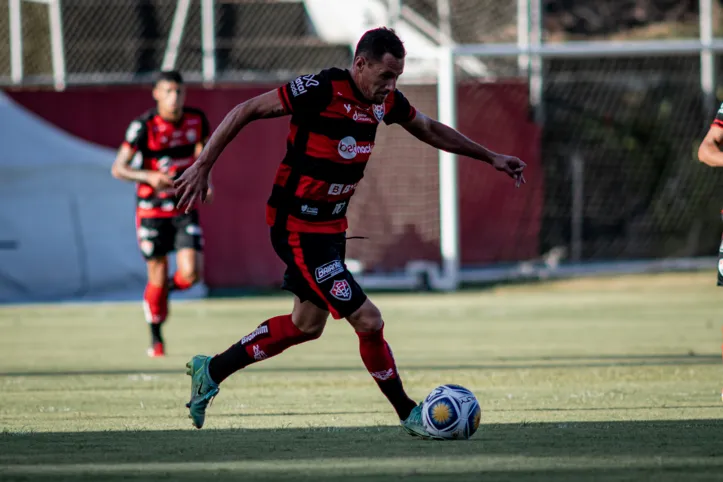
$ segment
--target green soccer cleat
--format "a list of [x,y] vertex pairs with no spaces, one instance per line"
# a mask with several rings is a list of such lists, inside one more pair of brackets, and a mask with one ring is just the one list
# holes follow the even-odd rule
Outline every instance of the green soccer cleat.
[[422,417],[422,410],[423,404],[421,401],[411,412],[406,420],[401,421],[401,424],[404,430],[410,435],[424,439],[431,440],[442,440],[442,439],[431,434],[424,428]]
[[192,377],[191,397],[190,401],[186,405],[190,412],[189,416],[192,420],[193,427],[201,429],[204,423],[206,408],[212,400],[219,392],[219,386],[211,380],[208,374],[208,367],[211,357],[200,355],[196,355],[186,364],[187,370],[186,374]]

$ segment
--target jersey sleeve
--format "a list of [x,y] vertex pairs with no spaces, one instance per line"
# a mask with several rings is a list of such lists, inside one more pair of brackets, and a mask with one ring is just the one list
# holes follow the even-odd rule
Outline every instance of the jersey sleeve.
[[315,114],[323,111],[330,104],[332,97],[332,86],[331,81],[325,70],[319,73],[300,76],[288,83],[278,89],[279,96],[286,112],[295,115],[302,115]]
[[718,127],[723,128],[723,104],[721,104],[715,118],[712,124]]
[[394,95],[391,107],[385,115],[383,120],[387,125],[406,122],[412,120],[416,115],[416,110],[399,90],[395,90],[393,94]]
[[144,121],[140,119],[136,119],[130,123],[126,131],[123,144],[128,146],[135,151],[140,150],[147,139],[147,127]]

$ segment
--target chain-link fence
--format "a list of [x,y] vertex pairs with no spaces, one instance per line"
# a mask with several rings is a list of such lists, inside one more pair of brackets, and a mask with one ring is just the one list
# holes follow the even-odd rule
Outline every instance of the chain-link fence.
[[[153,72],[170,65],[184,72],[192,82],[203,79],[203,32],[202,0],[63,0],[61,4],[62,48],[64,55],[64,76],[67,84],[135,82],[147,80]],[[213,53],[215,61],[214,79],[222,82],[284,80],[300,73],[316,71],[329,66],[347,66],[351,59],[354,39],[327,35],[329,19],[313,16],[312,0],[212,0],[213,21],[209,23],[215,46]],[[466,44],[516,42],[518,38],[518,2],[506,0],[370,0],[361,4],[352,0],[334,0],[329,5],[349,7],[349,18],[333,18],[340,23],[351,22],[360,16],[369,25],[402,23],[406,34],[418,37],[421,52],[449,41]],[[634,39],[651,38],[697,38],[699,34],[698,0],[542,0],[541,5],[545,41],[598,38]],[[11,35],[11,15],[0,15],[0,84],[52,84],[53,74],[49,5],[25,0],[9,0],[8,5],[20,5],[21,37]],[[21,44],[22,72],[13,74],[11,64],[11,46],[18,40]],[[723,24],[719,22],[722,0],[714,0],[714,28],[723,34]],[[392,18],[393,4],[400,8],[398,20]],[[470,63],[469,68],[476,73],[487,71]],[[174,21],[181,27],[174,36]]]

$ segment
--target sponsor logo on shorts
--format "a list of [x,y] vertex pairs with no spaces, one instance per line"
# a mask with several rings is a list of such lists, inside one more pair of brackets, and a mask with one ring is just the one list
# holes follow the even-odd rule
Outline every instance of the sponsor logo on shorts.
[[351,288],[349,284],[346,280],[335,280],[331,289],[330,294],[334,297],[342,301],[349,301],[352,296],[352,292]]
[[267,324],[262,324],[256,328],[253,332],[243,337],[242,337],[240,341],[243,346],[254,340],[260,337],[263,338],[270,336],[268,326]]
[[344,267],[340,260],[335,260],[316,268],[315,272],[315,276],[317,283],[321,283],[344,271]]

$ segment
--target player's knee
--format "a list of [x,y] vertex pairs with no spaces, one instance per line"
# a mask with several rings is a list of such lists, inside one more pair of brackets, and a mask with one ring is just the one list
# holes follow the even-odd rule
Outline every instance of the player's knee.
[[363,305],[355,312],[347,318],[349,322],[357,332],[374,332],[380,330],[383,326],[383,319],[380,311],[368,298]]
[[318,317],[312,317],[307,316],[294,319],[292,316],[292,320],[298,329],[312,339],[318,339],[322,335],[326,325],[326,319],[322,319]]
[[318,309],[297,309],[292,314],[292,321],[298,329],[313,339],[319,338],[322,334],[325,328],[328,317],[328,312]]
[[147,267],[148,281],[152,284],[159,286],[163,286],[166,282],[167,272],[167,267],[165,259],[160,258],[158,259],[151,259],[147,261]]

